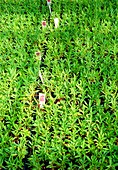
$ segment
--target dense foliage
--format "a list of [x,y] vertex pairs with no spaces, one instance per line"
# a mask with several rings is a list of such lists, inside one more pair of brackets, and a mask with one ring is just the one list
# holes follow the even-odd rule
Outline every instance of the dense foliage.
[[[52,1],[52,17],[50,15],[46,0],[1,0],[0,3],[0,97],[0,170],[18,170],[22,169],[33,170],[51,169],[70,170],[84,169],[97,170],[114,170],[118,168],[118,0],[70,0]],[[42,111],[38,106],[38,101],[34,95],[39,91],[45,93],[47,98],[45,107]],[[43,85],[38,77],[39,68],[42,72],[45,82]],[[35,51],[41,51],[42,55],[42,61],[40,62],[35,55]],[[54,23],[54,17],[59,17],[59,27],[55,30]],[[45,19],[48,24],[46,28],[42,30],[41,21]]]

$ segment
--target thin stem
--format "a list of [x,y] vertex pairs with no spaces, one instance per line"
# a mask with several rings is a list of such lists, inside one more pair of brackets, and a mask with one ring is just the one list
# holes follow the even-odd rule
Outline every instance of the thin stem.
[[44,84],[44,82],[40,69],[39,72],[39,76],[41,80],[42,84]]
[[47,5],[49,6],[50,15],[51,13],[51,5]]

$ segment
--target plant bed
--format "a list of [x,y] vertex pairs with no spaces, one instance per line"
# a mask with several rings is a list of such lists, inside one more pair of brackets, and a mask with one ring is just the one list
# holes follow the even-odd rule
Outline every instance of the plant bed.
[[[1,0],[0,5],[1,16],[0,21],[1,34],[0,35],[0,98],[0,154],[0,169],[3,170],[49,170],[54,170],[58,169],[63,170],[91,169],[93,170],[112,169],[114,170],[118,168],[118,88],[118,52],[117,13],[118,1],[112,1],[88,1],[84,0],[80,1],[72,0],[52,1],[52,14],[51,16],[46,1],[28,0],[20,0],[16,2],[15,0]],[[46,94],[46,101],[43,109],[38,107],[39,97],[39,92]],[[59,24],[58,28],[54,28],[54,18],[59,18]],[[37,58],[35,54],[37,51],[41,51],[41,63]],[[38,75],[40,70],[44,79],[44,85],[41,81]],[[46,20],[46,28],[42,28],[41,22]]]

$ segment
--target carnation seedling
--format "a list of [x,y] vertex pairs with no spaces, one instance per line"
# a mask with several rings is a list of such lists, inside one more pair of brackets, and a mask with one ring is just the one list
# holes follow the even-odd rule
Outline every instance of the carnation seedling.
[[[117,28],[118,24],[117,19],[117,10],[118,2],[114,0],[110,1],[96,0],[94,4],[92,0],[88,1],[86,0],[80,1],[74,0],[52,1],[48,1],[55,14],[51,17],[47,4],[47,0],[37,1],[32,0],[28,1],[19,0],[17,4],[15,0],[6,0],[7,3],[0,3],[1,14],[0,21],[0,80],[0,133],[1,137],[0,144],[0,169],[14,170],[21,169],[48,169],[52,170],[56,169],[81,170],[87,169],[96,170],[102,169],[113,170],[118,169],[118,89],[118,53]],[[56,30],[51,31],[52,21]],[[42,61],[39,60],[41,53]],[[46,29],[50,25],[50,29]],[[44,78],[44,85],[42,83]],[[58,18],[59,20],[53,18]]]

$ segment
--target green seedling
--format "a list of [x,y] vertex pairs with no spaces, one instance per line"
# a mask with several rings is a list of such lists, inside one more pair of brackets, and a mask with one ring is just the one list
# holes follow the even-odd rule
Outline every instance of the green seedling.
[[[118,30],[117,32],[118,24],[118,2],[114,0],[110,1],[97,0],[93,2],[92,0],[74,0],[52,1],[51,4],[52,15],[50,15],[46,1],[28,0],[30,1],[1,0],[0,5],[0,31],[1,29],[0,38],[0,169],[13,170],[27,169],[38,170],[47,169],[58,170],[82,170],[86,169],[95,170],[113,170],[118,169],[118,75]],[[39,100],[39,93],[43,93],[43,108],[38,108]],[[55,30],[54,18],[59,18],[59,27]],[[38,95],[37,99],[34,99],[36,91]],[[46,21],[42,27],[42,20]]]

